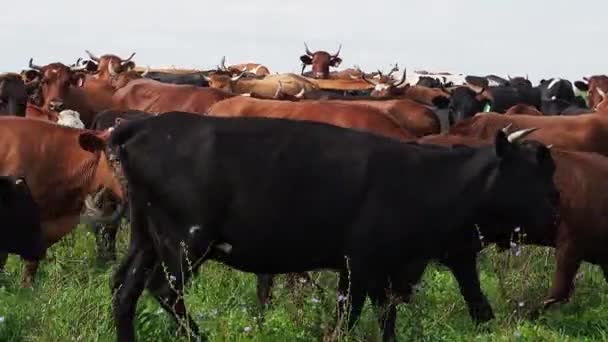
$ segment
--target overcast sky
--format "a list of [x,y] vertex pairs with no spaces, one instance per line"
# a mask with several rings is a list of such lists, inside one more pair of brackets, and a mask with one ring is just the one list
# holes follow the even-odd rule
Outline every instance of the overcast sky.
[[4,71],[20,71],[31,56],[38,65],[58,61],[72,63],[88,49],[97,54],[114,53],[126,58],[133,51],[138,53],[134,59],[140,66],[173,65],[207,68],[217,65],[222,55],[226,55],[228,64],[251,61],[266,64],[272,72],[300,72],[299,56],[304,52],[303,41],[307,42],[312,50],[323,49],[333,53],[342,42],[342,69],[357,64],[366,70],[387,69],[396,62],[410,70],[449,71],[468,74],[529,75],[533,79],[555,76],[573,79],[588,75],[606,73],[607,47],[604,38],[608,31],[607,4],[598,0],[579,2],[563,0],[436,0],[414,1],[396,0],[356,1],[316,0],[231,0],[211,1],[105,0],[96,2],[64,0],[30,0],[26,1],[5,1],[0,12],[0,39],[3,45],[0,69]]

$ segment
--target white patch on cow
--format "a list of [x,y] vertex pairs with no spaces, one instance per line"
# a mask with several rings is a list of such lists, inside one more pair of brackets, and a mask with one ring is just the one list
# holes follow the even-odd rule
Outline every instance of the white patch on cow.
[[132,274],[134,275],[136,273],[137,269],[136,266],[134,269],[133,267]]
[[488,80],[488,85],[492,87],[500,86],[500,84],[494,80],[493,79],[489,79],[491,80]]
[[84,129],[86,127],[80,119],[80,114],[77,112],[73,110],[64,110],[59,113],[58,118],[57,124],[64,126],[76,128],[80,129]]
[[552,96],[551,99],[553,101],[554,101],[558,98],[556,96]]
[[192,235],[196,233],[197,231],[201,229],[201,226],[197,225],[195,225],[191,227],[190,226],[189,233]]
[[231,245],[227,243],[222,243],[220,244],[214,246],[214,247],[219,250],[227,254],[231,254],[230,253],[232,249],[232,245]]
[[262,65],[258,65],[250,71],[251,73],[256,74],[258,70],[262,67]]
[[549,83],[548,88],[549,89],[550,89],[561,80],[560,78],[556,78],[554,79]]
[[375,84],[377,85],[373,88],[377,91],[382,91],[386,90],[390,88],[390,85],[383,83],[378,83],[380,84]]

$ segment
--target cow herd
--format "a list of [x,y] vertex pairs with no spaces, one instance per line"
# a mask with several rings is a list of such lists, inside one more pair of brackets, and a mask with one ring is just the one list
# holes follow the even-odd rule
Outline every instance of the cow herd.
[[481,288],[476,262],[483,241],[507,249],[515,234],[525,236],[524,243],[555,248],[557,270],[543,308],[570,299],[579,265],[584,261],[599,265],[608,281],[608,220],[604,213],[608,211],[608,76],[596,75],[573,82],[556,77],[534,84],[526,77],[466,76],[460,85],[448,79],[449,73],[419,76],[414,86],[396,64],[389,72],[365,72],[357,68],[329,71],[342,63],[341,52],[311,51],[306,44],[301,73],[274,73],[259,63],[228,65],[223,58],[218,67],[207,70],[159,69],[136,67],[133,54],[126,58],[108,54],[98,56],[88,51],[72,65],[56,62],[40,66],[30,59],[27,70],[0,75],[0,211],[5,239],[0,242],[0,267],[9,253],[20,255],[25,263],[22,286],[33,286],[38,265],[50,247],[84,222],[94,227],[99,260],[116,260],[115,237],[122,217],[130,220],[130,242],[111,283],[117,341],[135,341],[135,307],[144,288],[177,320],[186,320],[194,336],[201,335],[181,296],[193,273],[207,260],[216,260],[236,269],[257,274],[259,302],[267,302],[274,275],[324,269],[339,272],[338,315],[349,313],[348,327],[355,325],[367,297],[382,309],[380,317],[384,341],[395,341],[396,307],[389,294],[407,302],[430,260],[445,264],[455,276],[474,322],[486,322],[494,317],[493,309]]

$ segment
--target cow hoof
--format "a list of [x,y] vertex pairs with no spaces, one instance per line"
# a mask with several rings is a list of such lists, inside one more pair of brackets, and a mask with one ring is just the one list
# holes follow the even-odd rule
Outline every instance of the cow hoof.
[[478,324],[485,323],[495,318],[493,311],[490,304],[484,301],[480,303],[475,307],[470,309],[470,313],[474,321]]

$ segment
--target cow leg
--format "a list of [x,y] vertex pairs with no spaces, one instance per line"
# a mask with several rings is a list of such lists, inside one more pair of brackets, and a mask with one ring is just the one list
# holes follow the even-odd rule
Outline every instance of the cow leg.
[[473,250],[469,253],[465,253],[458,255],[451,255],[447,258],[442,260],[443,264],[449,267],[459,285],[461,293],[467,303],[470,315],[475,322],[480,323],[486,322],[494,318],[493,310],[487,298],[482,291],[480,283],[476,260],[476,254]]
[[0,272],[3,272],[8,258],[8,253],[2,252],[0,252]]
[[557,247],[556,254],[557,267],[549,297],[542,303],[545,309],[554,304],[559,302],[563,302],[568,300],[574,288],[574,279],[581,263],[581,259],[578,256],[572,242],[567,242],[563,245]]
[[22,287],[27,288],[31,288],[33,285],[34,279],[38,269],[39,263],[38,261],[25,261],[24,270],[24,272],[22,278]]
[[396,305],[388,300],[387,292],[388,288],[388,283],[385,279],[374,283],[369,290],[369,295],[374,305],[379,311],[379,322],[380,326],[383,331],[383,342],[391,342],[396,341],[395,331],[396,315]]
[[257,291],[258,303],[260,311],[264,310],[266,305],[271,298],[271,291],[274,281],[274,274],[257,274]]
[[97,224],[94,229],[96,241],[97,251],[97,258],[98,262],[103,263],[112,262],[116,260],[116,236],[118,231],[119,225],[117,224]]

